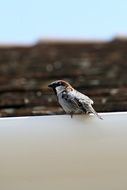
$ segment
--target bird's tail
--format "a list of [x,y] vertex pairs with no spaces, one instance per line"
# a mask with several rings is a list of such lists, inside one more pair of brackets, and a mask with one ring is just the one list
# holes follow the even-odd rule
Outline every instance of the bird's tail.
[[92,113],[100,119],[103,120],[103,119],[94,109],[90,104],[89,108],[89,112],[91,112]]

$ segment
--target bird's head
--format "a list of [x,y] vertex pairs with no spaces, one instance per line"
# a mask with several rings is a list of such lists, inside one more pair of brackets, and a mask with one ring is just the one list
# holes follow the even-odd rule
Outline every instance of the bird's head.
[[57,80],[59,81],[55,81],[49,84],[48,87],[52,88],[54,90],[55,94],[57,94],[61,92],[69,87],[72,88],[70,84],[67,82],[63,80]]

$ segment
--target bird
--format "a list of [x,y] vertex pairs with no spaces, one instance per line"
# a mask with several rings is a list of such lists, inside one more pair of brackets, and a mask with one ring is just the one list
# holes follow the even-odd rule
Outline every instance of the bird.
[[61,80],[56,80],[58,81],[51,82],[48,86],[48,87],[53,89],[54,92],[57,97],[57,99],[59,103],[63,109],[66,113],[71,115],[72,118],[74,114],[87,114],[92,113],[100,119],[103,119],[94,109],[92,106],[94,102],[93,101],[92,99],[73,88],[67,81]]

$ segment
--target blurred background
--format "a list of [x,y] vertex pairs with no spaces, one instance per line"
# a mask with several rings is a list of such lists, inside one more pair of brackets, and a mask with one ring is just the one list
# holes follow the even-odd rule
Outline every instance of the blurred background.
[[72,84],[75,88],[89,96],[93,99],[95,103],[94,108],[99,112],[123,111],[127,111],[127,23],[127,13],[126,9],[127,5],[127,0],[118,1],[112,0],[103,1],[99,0],[92,1],[78,0],[79,1],[67,0],[62,1],[54,0],[52,1],[48,0],[44,1],[40,0],[26,0],[19,1],[13,0],[9,1],[5,0],[0,4],[0,22],[1,26],[0,33],[0,117],[9,116],[38,115],[53,114],[60,114],[64,113],[58,104],[53,93],[47,86],[51,81],[62,79],[66,80]]

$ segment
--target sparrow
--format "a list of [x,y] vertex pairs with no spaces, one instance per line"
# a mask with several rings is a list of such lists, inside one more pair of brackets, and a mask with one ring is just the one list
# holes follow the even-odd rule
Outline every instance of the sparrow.
[[57,80],[59,81],[55,81],[49,84],[48,87],[52,88],[54,92],[57,97],[59,103],[63,109],[66,113],[71,115],[72,118],[73,114],[81,114],[85,113],[87,114],[92,113],[100,119],[103,119],[94,109],[92,106],[94,102],[93,101],[92,99],[91,99],[87,96],[81,93],[75,89],[67,82],[63,80]]

